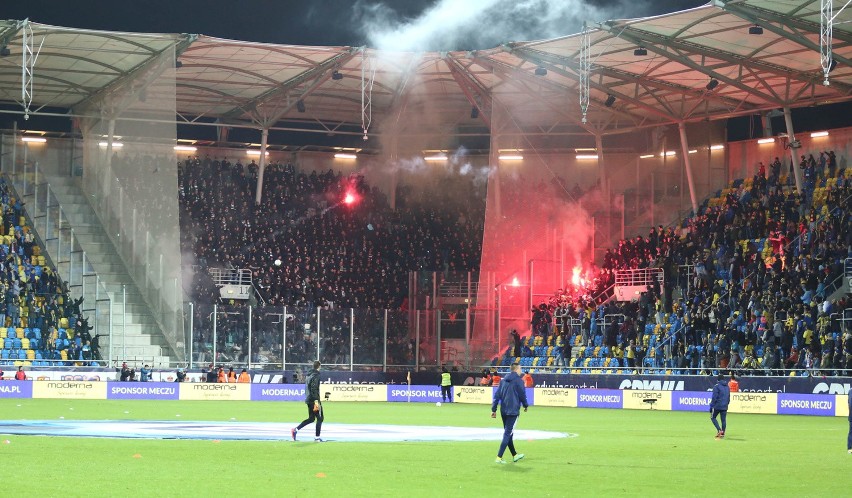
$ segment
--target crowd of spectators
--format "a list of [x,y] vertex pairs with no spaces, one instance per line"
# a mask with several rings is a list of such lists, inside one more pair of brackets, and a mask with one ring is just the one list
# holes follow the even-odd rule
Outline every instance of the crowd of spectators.
[[[477,187],[458,175],[449,175],[427,194],[410,186],[399,186],[393,210],[386,195],[359,174],[345,175],[338,171],[303,172],[290,163],[272,163],[265,167],[262,203],[254,204],[258,167],[254,160],[246,165],[225,159],[192,157],[178,164],[181,246],[185,264],[197,268],[189,292],[195,306],[196,350],[201,361],[212,360],[212,304],[218,303],[223,311],[217,321],[217,361],[247,360],[248,330],[245,312],[237,301],[223,302],[206,269],[215,268],[249,269],[260,296],[254,303],[261,321],[255,321],[252,333],[252,361],[280,361],[285,353],[288,363],[317,359],[317,313],[324,314],[319,357],[323,363],[350,363],[348,311],[345,317],[333,318],[337,310],[406,310],[410,271],[464,272],[478,269],[484,219],[482,196],[470,195]],[[372,325],[358,327],[366,335],[355,344],[353,363],[382,364],[383,320],[366,320]],[[403,363],[414,356],[407,325],[394,318],[388,325],[388,357]],[[282,320],[286,320],[286,353],[281,351]],[[285,318],[279,310],[290,308]]]
[[24,205],[19,199],[14,198],[5,180],[0,180],[0,209],[2,213],[2,225],[0,229],[0,320],[0,339],[3,347],[0,353],[0,363],[9,365],[30,366],[89,364],[100,359],[97,337],[91,337],[90,328],[81,310],[82,298],[74,299],[70,298],[64,283],[47,263],[24,216]]
[[[846,293],[833,294],[842,283],[845,259],[852,257],[852,191],[845,168],[838,168],[835,153],[828,151],[817,161],[802,156],[803,193],[799,194],[793,186],[792,176],[784,178],[780,159],[770,162],[769,174],[762,164],[754,178],[736,182],[704,203],[696,214],[674,227],[656,227],[646,236],[622,240],[616,248],[607,252],[601,268],[587,289],[559,289],[552,298],[532,309],[532,333],[543,337],[543,344],[577,344],[580,360],[592,351],[617,359],[620,366],[705,371],[728,368],[745,372],[777,373],[791,369],[829,375],[852,369],[852,306]],[[618,270],[662,267],[665,283],[654,282],[638,298],[626,303],[613,300],[610,287]]]

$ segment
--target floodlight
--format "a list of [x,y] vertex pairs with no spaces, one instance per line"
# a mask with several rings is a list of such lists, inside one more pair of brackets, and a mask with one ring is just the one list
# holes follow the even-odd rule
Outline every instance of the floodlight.
[[615,96],[611,94],[608,94],[608,96],[604,103],[604,104],[607,108],[612,107],[616,100]]
[[762,35],[763,33],[763,28],[756,24],[751,26],[750,25],[748,32],[751,35]]
[[302,101],[301,99],[297,101],[296,106],[298,112],[300,113],[304,113],[306,112],[306,108],[303,99]]
[[477,119],[479,116],[479,110],[477,107],[473,106],[471,109],[471,111],[470,115],[471,119]]
[[634,50],[634,56],[647,56],[648,54],[647,49],[641,46]]
[[547,69],[541,66],[538,66],[535,70],[535,75],[538,76],[546,76],[548,71],[547,70]]
[[331,79],[337,81],[338,81],[343,79],[343,75],[336,69],[332,72]]
[[709,91],[711,91],[716,88],[719,84],[718,80],[714,78],[712,78],[708,83],[705,88]]

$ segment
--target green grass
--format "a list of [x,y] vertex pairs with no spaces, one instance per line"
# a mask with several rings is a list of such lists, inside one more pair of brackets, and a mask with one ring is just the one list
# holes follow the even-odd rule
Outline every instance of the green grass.
[[[11,444],[0,444],[2,486],[20,496],[131,496],[135,497],[240,496],[624,496],[846,496],[852,459],[844,450],[848,422],[841,418],[730,414],[727,439],[717,442],[707,413],[533,407],[519,419],[518,429],[555,430],[580,434],[575,438],[517,442],[518,450],[528,456],[520,464],[492,464],[499,442],[375,443],[256,441],[136,440],[26,436],[1,436]],[[6,419],[178,420],[295,422],[303,418],[303,403],[246,402],[12,400],[0,400],[0,411]],[[370,423],[498,427],[500,422],[490,419],[488,406],[387,403],[326,403],[327,423]]]

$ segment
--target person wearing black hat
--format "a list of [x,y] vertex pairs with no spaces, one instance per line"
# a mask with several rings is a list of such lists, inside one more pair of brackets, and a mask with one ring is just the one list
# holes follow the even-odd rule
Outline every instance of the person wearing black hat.
[[[720,439],[724,438],[726,429],[726,416],[730,400],[730,391],[727,380],[723,374],[719,374],[717,378],[718,380],[717,384],[714,386],[710,405],[711,421],[717,430],[716,439]],[[721,419],[721,427],[717,420],[718,415]]]

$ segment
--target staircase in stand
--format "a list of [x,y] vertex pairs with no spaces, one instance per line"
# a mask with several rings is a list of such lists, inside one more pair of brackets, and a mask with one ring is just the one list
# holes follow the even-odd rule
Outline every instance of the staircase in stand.
[[[116,249],[88,201],[80,183],[82,179],[63,176],[45,176],[51,192],[60,205],[65,218],[57,222],[69,225],[83,253],[85,263],[91,267],[90,271],[96,275],[100,285],[85,285],[80,289],[72,289],[72,294],[76,297],[82,293],[84,300],[83,308],[91,308],[97,299],[104,299],[103,293],[107,293],[111,315],[112,346],[109,342],[109,331],[99,330],[101,356],[106,359],[111,356],[114,360],[125,361],[138,368],[147,363],[155,367],[168,367],[170,362],[170,348],[145,299],[133,281]],[[47,243],[47,250],[53,262],[62,262],[62,254],[55,254],[55,245]],[[89,317],[90,324],[95,319]]]

